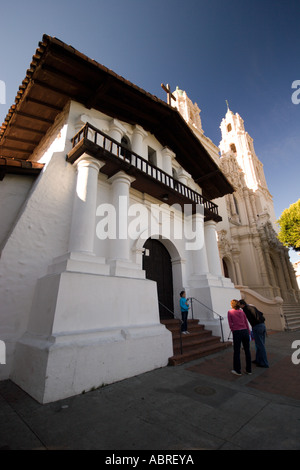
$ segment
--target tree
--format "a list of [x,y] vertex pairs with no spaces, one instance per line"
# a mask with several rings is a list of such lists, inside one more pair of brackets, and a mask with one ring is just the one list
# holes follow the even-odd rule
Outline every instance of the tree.
[[280,228],[278,239],[282,242],[284,246],[292,248],[296,251],[300,251],[300,199],[289,207],[289,208],[284,210],[281,216],[278,221]]

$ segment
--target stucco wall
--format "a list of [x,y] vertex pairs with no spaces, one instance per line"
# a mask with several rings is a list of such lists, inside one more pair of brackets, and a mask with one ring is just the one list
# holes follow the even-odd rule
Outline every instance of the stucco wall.
[[0,183],[0,198],[1,202],[0,209],[0,218],[1,222],[0,227],[0,249],[4,245],[13,227],[19,213],[28,196],[28,194],[36,178],[32,176],[27,176],[7,174]]
[[[53,153],[56,148],[65,147],[65,137],[62,142],[62,131],[66,123],[66,115],[55,130],[56,140],[51,132],[47,146],[45,140],[39,156],[37,152],[35,158],[37,162],[43,160],[46,164],[31,190],[30,195],[25,201],[14,222],[14,227],[2,250],[0,261],[0,296],[3,301],[1,309],[1,322],[0,333],[1,339],[5,341],[7,354],[6,365],[0,368],[0,379],[8,377],[12,366],[15,343],[26,330],[34,292],[37,280],[47,273],[47,269],[53,258],[63,253],[67,250],[71,212],[73,201],[72,195],[75,178],[75,169],[65,161],[65,151]],[[10,185],[7,189],[7,196],[11,192],[19,192],[19,179],[10,179]],[[48,150],[47,158],[43,157]]]

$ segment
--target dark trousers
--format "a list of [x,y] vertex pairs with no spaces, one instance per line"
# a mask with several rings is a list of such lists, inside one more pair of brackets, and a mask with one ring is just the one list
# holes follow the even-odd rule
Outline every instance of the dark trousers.
[[188,309],[187,311],[183,311],[181,312],[182,318],[181,330],[182,332],[187,331],[187,325]]
[[247,329],[239,330],[233,331],[233,345],[234,349],[233,364],[233,368],[236,372],[241,373],[241,366],[240,355],[241,343],[244,349],[246,361],[246,371],[251,373],[251,363],[250,344],[249,333]]
[[257,325],[252,328],[254,338],[256,347],[256,363],[261,366],[265,367],[269,367],[266,351],[265,346],[266,328],[264,323],[262,323]]

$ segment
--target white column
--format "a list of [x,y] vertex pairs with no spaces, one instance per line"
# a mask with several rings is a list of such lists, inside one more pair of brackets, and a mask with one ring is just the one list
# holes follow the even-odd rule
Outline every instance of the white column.
[[244,188],[244,197],[246,205],[246,209],[248,216],[248,218],[250,225],[254,223],[255,222],[255,218],[253,212],[253,210],[251,206],[248,189]]
[[113,276],[117,276],[145,279],[145,271],[142,270],[140,265],[137,264],[130,259],[131,252],[130,241],[128,233],[128,218],[129,196],[129,191],[130,185],[135,179],[127,174],[123,171],[120,171],[108,180],[112,183],[112,204],[114,205],[116,213],[116,239],[111,239],[109,253],[110,274]]
[[209,271],[212,275],[222,276],[222,273],[220,260],[217,241],[216,223],[213,219],[209,221],[205,222],[204,226],[205,242],[207,256]]
[[255,196],[252,192],[250,195],[250,203],[251,201],[253,215],[255,220],[257,219],[257,213],[256,200]]
[[262,283],[263,286],[268,286],[269,282],[265,260],[263,254],[261,243],[259,237],[253,239],[253,244],[256,250],[259,264],[259,271],[261,275]]
[[105,163],[94,158],[86,154],[83,154],[76,164],[77,168],[77,179],[75,196],[73,206],[71,229],[69,244],[69,252],[79,252],[89,254],[94,254],[95,221],[97,198],[98,175],[100,169]]
[[163,170],[171,176],[172,176],[172,161],[175,156],[174,152],[171,151],[168,147],[164,147],[162,150],[163,166]]
[[241,286],[242,285],[243,285],[242,275],[241,273],[239,259],[239,255],[237,254],[233,254],[233,259],[236,275],[237,285]]
[[182,168],[181,168],[177,171],[178,181],[187,186],[188,186],[188,182],[191,177],[191,175]]
[[[110,123],[109,133],[110,137],[120,143],[122,138],[125,133],[126,135],[126,130],[124,126],[117,120],[116,119],[112,119]],[[117,146],[113,144],[112,153],[118,154],[117,153]],[[107,141],[107,145],[110,145],[109,141],[108,143]]]
[[192,252],[194,275],[205,274],[209,273],[209,268],[206,249],[206,245],[204,235],[204,215],[200,214],[194,214],[193,216],[195,223],[195,230],[201,234],[201,239],[203,243],[201,243],[201,248]]
[[116,260],[129,261],[130,257],[130,241],[128,235],[128,218],[129,196],[129,191],[130,185],[135,179],[122,171],[120,171],[109,180],[112,184],[112,203],[116,211],[116,225],[117,231],[116,236],[116,240],[111,240],[110,245],[110,260]]
[[145,138],[148,134],[147,133],[141,126],[137,125],[134,128],[132,138],[132,151],[136,153],[140,156],[147,159],[148,157],[149,156],[145,156],[145,151],[144,147],[143,142]]

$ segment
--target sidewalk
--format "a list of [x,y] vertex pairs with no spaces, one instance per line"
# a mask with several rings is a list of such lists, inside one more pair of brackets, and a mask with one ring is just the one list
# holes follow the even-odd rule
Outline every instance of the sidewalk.
[[[292,342],[300,339],[300,331],[291,333],[286,332],[270,334],[267,339],[267,347],[270,369],[253,368],[252,376],[235,377],[230,372],[232,365],[232,349],[180,366],[159,369],[74,397],[46,405],[40,405],[10,381],[0,382],[0,449],[84,449],[125,450],[165,450],[169,451],[211,449],[300,449],[300,365],[295,365],[291,362]],[[254,346],[252,342],[252,355],[254,358]]]

